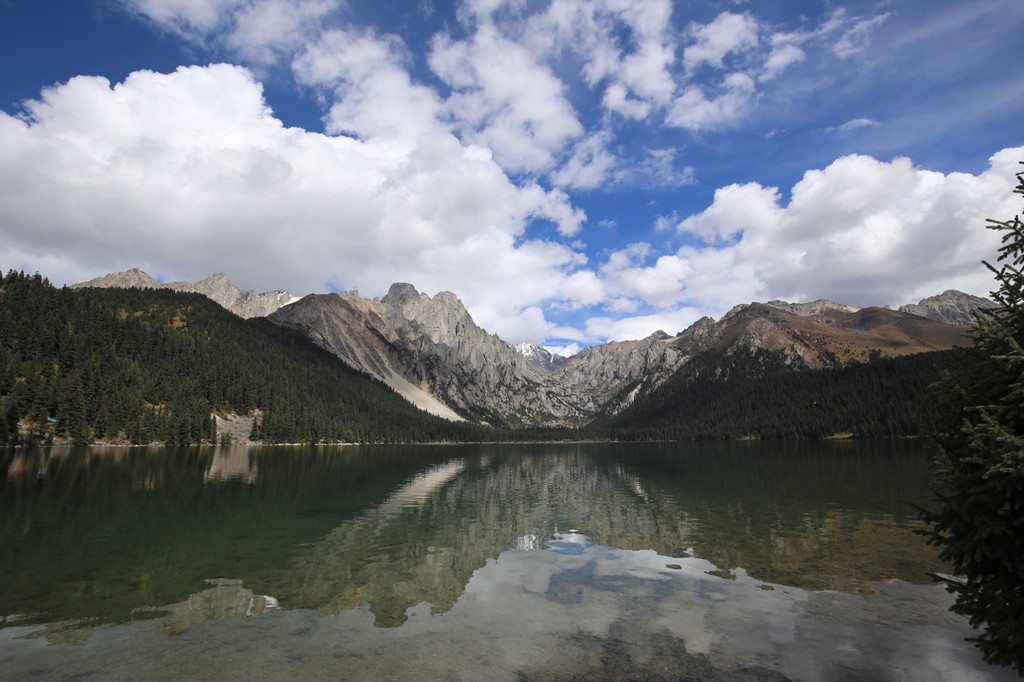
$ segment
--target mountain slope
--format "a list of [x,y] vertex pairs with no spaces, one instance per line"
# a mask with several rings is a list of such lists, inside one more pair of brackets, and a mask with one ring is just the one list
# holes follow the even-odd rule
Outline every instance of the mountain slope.
[[109,274],[83,283],[72,285],[72,288],[141,288],[164,289],[187,293],[198,293],[206,296],[242,318],[263,317],[295,300],[287,291],[279,290],[263,293],[241,290],[232,283],[224,273],[218,273],[195,283],[183,282],[160,283],[144,272],[136,268],[125,272]]
[[394,284],[382,299],[363,299],[350,292],[308,296],[268,317],[272,322],[303,332],[322,347],[406,395],[417,394],[423,402],[436,401],[432,408],[439,413],[446,409],[493,424],[515,425],[577,421],[578,410],[560,395],[546,391],[546,377],[532,367],[526,359],[507,344],[476,325],[459,300],[450,292],[441,292],[432,298],[415,290],[410,284]]
[[715,359],[713,371],[677,373],[672,379],[617,415],[600,419],[592,428],[597,432],[623,440],[804,439],[846,435],[861,437],[925,436],[934,433],[937,408],[928,388],[939,379],[941,371],[970,372],[974,355],[965,348],[914,354],[812,371],[789,372],[781,352],[764,350]]
[[[383,298],[365,299],[352,292],[308,296],[276,309],[267,317],[273,323],[299,332],[358,370],[385,383],[421,409],[450,420],[467,419],[496,426],[580,426],[601,415],[617,413],[649,395],[679,372],[687,381],[700,376],[722,379],[741,371],[758,376],[771,369],[790,371],[838,368],[855,363],[968,345],[964,327],[884,308],[858,308],[824,300],[802,303],[774,301],[738,305],[718,321],[706,317],[674,337],[659,331],[645,339],[608,343],[589,347],[569,358],[556,360],[536,346],[513,347],[477,326],[459,299],[448,291],[431,297],[418,291],[410,284],[398,283]],[[194,285],[178,284],[227,298],[240,295],[225,277],[217,275]],[[92,285],[151,286],[157,283],[137,269]],[[936,310],[975,305],[982,300],[948,291],[929,305]],[[736,361],[742,356],[759,359],[765,366]]]
[[72,437],[75,442],[111,439],[141,443],[155,441],[184,444],[213,439],[211,412],[260,414],[259,438],[271,442],[379,442],[474,439],[480,430],[427,415],[379,383],[354,370],[300,335],[262,319],[242,320],[204,296],[163,289],[56,289],[40,278],[12,272],[0,278],[0,444],[21,438],[17,422],[30,422],[33,439]]
[[939,295],[925,298],[916,304],[909,304],[899,307],[900,311],[951,324],[973,325],[975,321],[972,312],[977,309],[994,307],[994,303],[989,299],[970,295],[954,290],[948,290]]

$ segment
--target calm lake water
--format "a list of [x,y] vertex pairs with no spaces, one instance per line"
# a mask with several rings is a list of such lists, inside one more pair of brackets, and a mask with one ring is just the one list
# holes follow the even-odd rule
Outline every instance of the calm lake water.
[[928,452],[916,442],[829,442],[631,445],[385,446],[0,451],[0,679],[490,680],[641,679],[764,680],[1016,680],[1006,669],[988,667],[965,637],[973,634],[964,619],[947,612],[951,599],[927,574],[946,570],[919,535],[914,504],[929,503]]

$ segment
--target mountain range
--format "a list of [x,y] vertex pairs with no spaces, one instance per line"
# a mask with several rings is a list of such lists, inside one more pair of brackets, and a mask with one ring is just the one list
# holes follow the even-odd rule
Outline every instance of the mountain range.
[[297,300],[284,290],[261,293],[254,291],[244,291],[234,285],[224,273],[217,273],[198,282],[177,282],[161,283],[142,270],[135,268],[124,272],[110,274],[85,282],[72,285],[72,288],[137,288],[166,289],[188,293],[198,293],[204,295],[242,318],[264,317],[281,307]]
[[221,273],[198,282],[159,283],[138,269],[87,281],[75,287],[164,288],[203,294],[243,318],[264,317],[276,325],[301,333],[352,367],[384,383],[424,411],[450,419],[508,427],[582,425],[601,415],[613,415],[650,393],[681,371],[713,376],[728,374],[729,358],[764,357],[764,350],[790,370],[834,369],[881,359],[970,345],[964,333],[973,321],[971,312],[992,302],[952,290],[894,310],[877,307],[858,308],[823,300],[806,303],[778,301],[737,305],[719,320],[704,318],[674,335],[661,330],[643,339],[593,345],[566,359],[531,344],[512,345],[479,327],[454,293],[441,292],[431,297],[407,283],[395,283],[383,298],[361,298],[356,291],[293,297],[287,291],[244,292]]

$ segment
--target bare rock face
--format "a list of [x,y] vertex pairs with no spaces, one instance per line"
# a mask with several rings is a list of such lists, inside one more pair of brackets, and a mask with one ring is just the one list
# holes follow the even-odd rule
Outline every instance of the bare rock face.
[[264,317],[295,299],[287,292],[283,290],[261,293],[254,291],[244,291],[235,286],[224,273],[219,273],[195,283],[183,282],[160,283],[141,270],[136,268],[124,272],[110,274],[86,282],[73,285],[72,288],[95,287],[100,288],[164,288],[182,292],[203,294],[220,305],[243,318]]
[[193,284],[185,283],[171,283],[168,287],[187,292],[189,286],[193,287],[193,291],[205,295],[232,312],[244,318],[265,317],[293,300],[292,296],[286,291],[282,290],[260,293],[254,290],[244,291],[235,286],[224,273],[219,273]]
[[691,343],[696,351],[701,351],[709,349],[717,342],[721,335],[722,330],[720,325],[716,325],[715,320],[708,316],[701,318],[687,328],[678,335],[680,339],[685,340]]
[[529,365],[542,374],[550,374],[560,366],[566,362],[567,358],[559,355],[555,355],[546,349],[535,344],[527,343],[521,343],[511,347],[525,358]]
[[[589,412],[597,412],[614,401],[610,411],[616,412],[630,403],[637,394],[637,387],[648,391],[659,385],[692,356],[675,343],[676,339],[662,332],[657,332],[646,338],[636,341],[614,342],[588,347],[571,357],[555,371],[551,378],[561,389],[576,397],[579,407]],[[630,384],[635,389],[620,397],[620,392]]]
[[84,288],[88,287],[101,288],[165,288],[166,285],[159,283],[146,273],[138,268],[134,268],[127,271],[109,274],[104,276],[95,278],[89,281],[72,285],[71,288]]
[[652,391],[698,356],[702,360],[690,366],[692,372],[725,377],[731,367],[750,367],[743,354],[793,369],[816,369],[969,344],[963,335],[970,311],[991,301],[951,291],[897,311],[880,308],[857,308],[823,300],[804,303],[777,301],[737,305],[718,321],[706,316],[673,337],[661,330],[644,339],[608,343],[587,348],[569,358],[558,358],[532,344],[513,346],[477,326],[460,300],[448,291],[429,296],[407,283],[395,283],[383,298],[364,299],[354,291],[293,298],[285,291],[263,293],[240,291],[221,273],[197,282],[158,283],[138,269],[99,278],[77,286],[153,287],[201,293],[243,317],[265,316],[276,324],[295,329],[354,368],[385,383],[421,409],[452,420],[469,419],[495,425],[520,426],[580,425],[603,413],[615,413]]
[[976,309],[991,308],[995,305],[990,299],[975,296],[954,290],[948,290],[939,295],[925,298],[916,304],[909,304],[899,307],[900,311],[950,324],[967,325],[972,325],[976,322],[972,314]]
[[555,364],[548,364],[535,347],[514,347],[477,326],[456,295],[444,291],[431,298],[405,283],[393,285],[384,298],[368,300],[351,293],[309,296],[272,314],[270,320],[299,330],[351,365],[383,381],[419,405],[433,401],[435,414],[447,409],[465,417],[497,425],[571,425],[584,423],[600,413],[615,413],[664,382],[693,358],[710,352],[726,363],[731,356],[769,351],[791,369],[816,369],[866,361],[878,355],[892,356],[964,345],[963,328],[881,308],[856,308],[819,300],[810,304],[755,303],[738,306],[718,322],[706,316],[673,338],[661,330],[644,339],[595,345]]
[[802,303],[791,303],[780,300],[773,300],[768,302],[767,305],[783,310],[802,317],[808,317],[830,312],[852,313],[857,312],[859,308],[838,303],[824,299],[820,299],[812,302]]
[[540,368],[515,348],[477,326],[456,295],[444,291],[432,297],[417,291],[412,285],[401,283],[393,285],[383,298],[368,300],[351,293],[309,296],[269,316],[273,322],[304,331],[311,339],[353,366],[385,382],[410,399],[414,393],[426,401],[428,396],[458,413],[492,424],[525,425],[573,425],[587,421],[629,383],[667,377],[686,357],[672,347],[672,339],[663,333],[640,341],[606,344],[588,349],[551,367]]
[[411,284],[394,284],[382,299],[363,299],[352,293],[309,296],[269,316],[276,323],[303,331],[313,340],[351,365],[390,385],[415,403],[435,401],[433,412],[457,419],[456,414],[465,414],[489,423],[523,424],[576,422],[579,410],[559,392],[546,392],[546,378],[510,345],[476,325],[459,299],[449,292],[442,292],[433,297],[418,292]]

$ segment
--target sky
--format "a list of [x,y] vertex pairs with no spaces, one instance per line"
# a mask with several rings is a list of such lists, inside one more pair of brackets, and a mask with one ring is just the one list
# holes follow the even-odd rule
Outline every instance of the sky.
[[1024,158],[1024,5],[1020,0],[755,1],[643,0],[0,0],[0,268],[39,272],[59,286],[138,266],[161,281],[198,280],[222,271],[243,289],[317,293],[356,289],[363,297],[383,296],[393,282],[408,282],[427,295],[452,290],[482,327],[511,343],[533,342],[565,354],[604,341],[643,338],[659,329],[674,335],[705,314],[718,318],[739,302],[829,299],[851,305],[903,305],[951,288],[983,296],[996,287],[982,261],[995,262],[1000,236],[985,223],[1022,212],[1014,176]]

